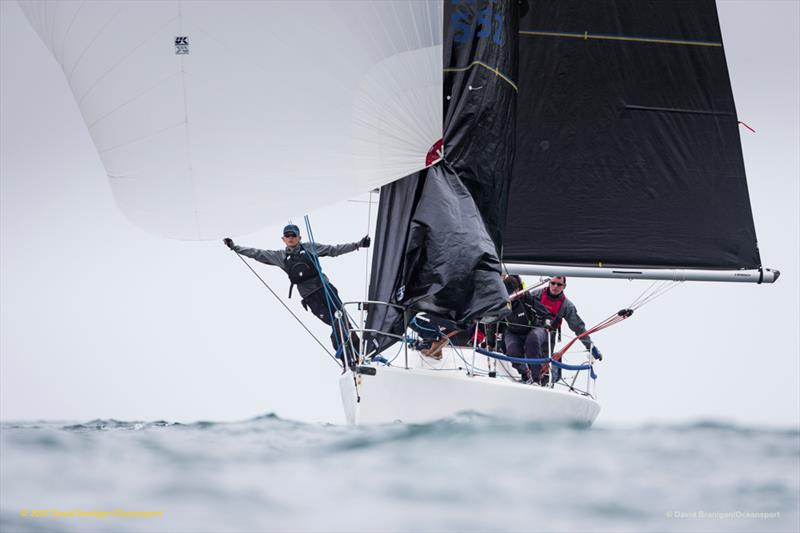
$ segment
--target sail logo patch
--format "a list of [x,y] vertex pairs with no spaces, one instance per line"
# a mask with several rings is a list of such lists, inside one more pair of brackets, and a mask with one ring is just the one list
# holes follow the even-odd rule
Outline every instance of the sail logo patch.
[[[451,20],[451,25],[454,35],[453,40],[457,43],[465,43],[471,41],[476,37],[480,39],[491,37],[493,43],[497,45],[503,45],[505,41],[503,33],[504,23],[504,17],[502,13],[496,12],[493,4],[497,3],[497,0],[492,0],[480,2],[486,6],[478,9],[478,0],[467,0],[463,1],[453,0],[453,4],[462,8],[452,13]],[[501,11],[498,6],[497,11]]]
[[175,36],[175,55],[189,55],[189,49],[188,36]]

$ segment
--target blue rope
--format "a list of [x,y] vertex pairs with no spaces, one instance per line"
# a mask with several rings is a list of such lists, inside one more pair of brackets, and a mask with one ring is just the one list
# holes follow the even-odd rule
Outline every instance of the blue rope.
[[335,303],[338,302],[341,306],[341,300],[330,290],[328,282],[322,271],[321,266],[316,248],[316,242],[313,236],[308,216],[304,216],[308,234],[311,241],[310,244],[312,248],[312,259],[319,274],[326,294],[326,298]]
[[334,328],[334,340],[336,341],[337,349],[337,356],[343,347],[343,340],[340,342],[338,331],[336,331],[336,322],[332,308],[332,302],[334,302],[331,291],[328,286],[326,278],[322,271],[316,249],[316,245],[313,236],[307,214],[304,219],[312,250],[311,258],[318,272],[322,284],[326,299],[326,304],[331,322],[331,327]]
[[597,375],[594,370],[593,365],[589,364],[573,365],[565,363],[549,358],[525,358],[511,357],[481,348],[476,348],[477,353],[500,360],[516,363],[525,364],[544,364],[551,363],[558,368],[567,370],[576,371],[586,370],[590,371],[591,379],[597,379]]
[[539,358],[535,359],[531,358],[521,358],[508,356],[478,347],[476,351],[481,354],[497,359],[516,363],[527,364],[545,364],[550,362],[551,358]]
[[422,325],[418,323],[415,316],[411,321],[410,324],[415,326],[421,330],[439,334],[442,332],[438,329],[440,328],[427,327]]

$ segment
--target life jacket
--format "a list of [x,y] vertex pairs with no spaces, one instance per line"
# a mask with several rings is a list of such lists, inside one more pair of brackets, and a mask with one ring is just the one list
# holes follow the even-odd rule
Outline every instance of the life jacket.
[[285,269],[289,277],[291,283],[289,291],[289,298],[291,298],[293,287],[312,279],[319,279],[319,274],[316,264],[310,254],[300,244],[296,249],[286,253],[285,260]]
[[562,318],[559,312],[566,297],[562,292],[558,299],[554,299],[550,298],[546,289],[542,291],[540,302],[549,312],[552,321],[552,327],[554,330],[559,329],[562,321]]
[[506,317],[507,329],[508,332],[516,334],[527,334],[531,329],[531,313],[521,298],[512,302],[511,313]]

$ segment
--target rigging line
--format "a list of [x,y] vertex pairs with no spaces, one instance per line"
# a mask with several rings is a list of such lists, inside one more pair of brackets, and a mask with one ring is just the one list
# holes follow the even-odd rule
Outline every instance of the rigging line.
[[637,298],[629,307],[631,309],[637,309],[639,308],[672,289],[681,282],[665,280],[663,281],[655,281],[644,291]]
[[[369,299],[369,262],[370,250],[369,246],[366,250],[364,285],[364,299],[365,301]],[[369,200],[366,235],[369,235],[371,224],[372,190],[369,190]],[[365,327],[364,318],[364,310],[365,304],[361,304],[361,309],[360,324],[362,328]]]
[[459,358],[461,359],[465,366],[465,369],[469,370],[473,375],[477,374],[478,375],[484,375],[488,373],[488,371],[481,368],[468,362],[460,350],[456,349],[454,351]]
[[302,321],[271,288],[242,256],[237,252],[235,252],[237,256],[259,280],[279,302],[282,305],[322,348],[334,361],[338,366],[342,366],[339,362],[333,355],[308,328]]
[[657,289],[649,296],[637,305],[637,307],[631,309],[637,309],[661,296],[665,294],[679,285],[682,281],[665,281],[663,285]]
[[665,288],[668,282],[662,282],[654,288],[650,293],[646,295],[636,304],[636,308],[639,308],[647,303],[665,292]]
[[[328,289],[325,277],[322,272],[316,250],[316,244],[312,233],[308,216],[304,216],[307,233],[309,237],[313,255],[311,257],[321,281],[326,299],[326,306],[328,310],[331,325],[334,329],[334,334],[333,336],[336,341],[338,354],[341,344],[336,333],[334,314],[331,307],[332,298]],[[342,360],[344,364],[345,358],[343,353]]]
[[653,281],[645,290],[640,293],[634,301],[630,303],[628,307],[630,308],[634,308],[640,301],[644,299],[645,294],[646,294],[659,282],[657,281]]
[[403,348],[403,344],[399,342],[399,347],[397,352],[391,360],[388,360],[388,362],[385,366],[391,366],[391,363],[399,357],[401,353]]
[[743,126],[749,130],[753,133],[757,133],[756,132],[754,129],[744,122],[740,120],[739,119],[738,123]]
[[[333,337],[337,342],[338,349],[342,350],[343,369],[346,373],[346,368],[345,364],[353,368],[358,364],[357,357],[350,332],[349,322],[352,318],[348,314],[344,308],[344,305],[337,295],[335,295],[329,286],[328,281],[322,271],[318,255],[316,249],[316,244],[308,215],[304,215],[304,219],[312,250],[311,256],[320,277],[326,297],[326,305],[328,308],[331,323],[334,333]],[[342,338],[340,343],[336,331],[336,326],[338,323],[340,335],[344,335],[343,330],[347,329],[348,334],[347,338]],[[332,305],[338,303],[336,306],[339,313],[338,318],[332,309]],[[357,392],[359,384],[355,383],[356,378],[354,372],[353,377]],[[348,324],[346,329],[343,324]],[[347,351],[347,345],[351,347]],[[360,402],[360,395],[357,400]]]
[[[339,296],[330,291],[326,293],[326,297],[330,299],[334,304],[338,304],[339,310],[351,323],[356,323],[352,315],[348,312]],[[322,278],[321,262],[320,264],[316,249],[316,244],[308,220],[306,220],[306,224],[307,232],[309,233],[310,243],[312,245],[313,259],[315,263],[315,267]],[[323,277],[323,286],[327,289],[328,287],[327,282]],[[352,329],[348,327],[348,331],[352,331]]]
[[514,379],[516,382],[516,380],[509,370],[507,365],[505,361],[497,361],[499,362],[501,367],[505,372],[507,377]]
[[564,347],[552,356],[552,359],[560,361],[567,350],[577,341],[585,337],[616,324],[626,319],[632,315],[623,315],[618,313],[609,317],[593,327],[588,329],[568,342]]

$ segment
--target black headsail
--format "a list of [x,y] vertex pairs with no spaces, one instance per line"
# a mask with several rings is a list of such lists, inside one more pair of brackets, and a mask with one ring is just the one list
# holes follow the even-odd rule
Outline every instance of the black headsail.
[[509,199],[503,256],[505,262],[585,266],[625,266],[650,268],[753,269],[761,266],[745,176],[738,124],[714,0],[584,0],[580,1],[532,0],[529,12],[520,25],[520,67],[517,112],[517,151]]
[[[498,255],[514,149],[518,8],[517,1],[466,0],[462,2],[445,1],[444,78],[444,159],[433,167],[382,188],[370,287],[370,300],[395,303],[413,311],[424,310],[462,324],[477,318],[504,313],[507,307],[506,291],[501,281]],[[366,328],[400,334],[403,330],[403,314],[397,309],[371,305]],[[371,341],[372,348],[383,349],[395,341],[376,334]]]

